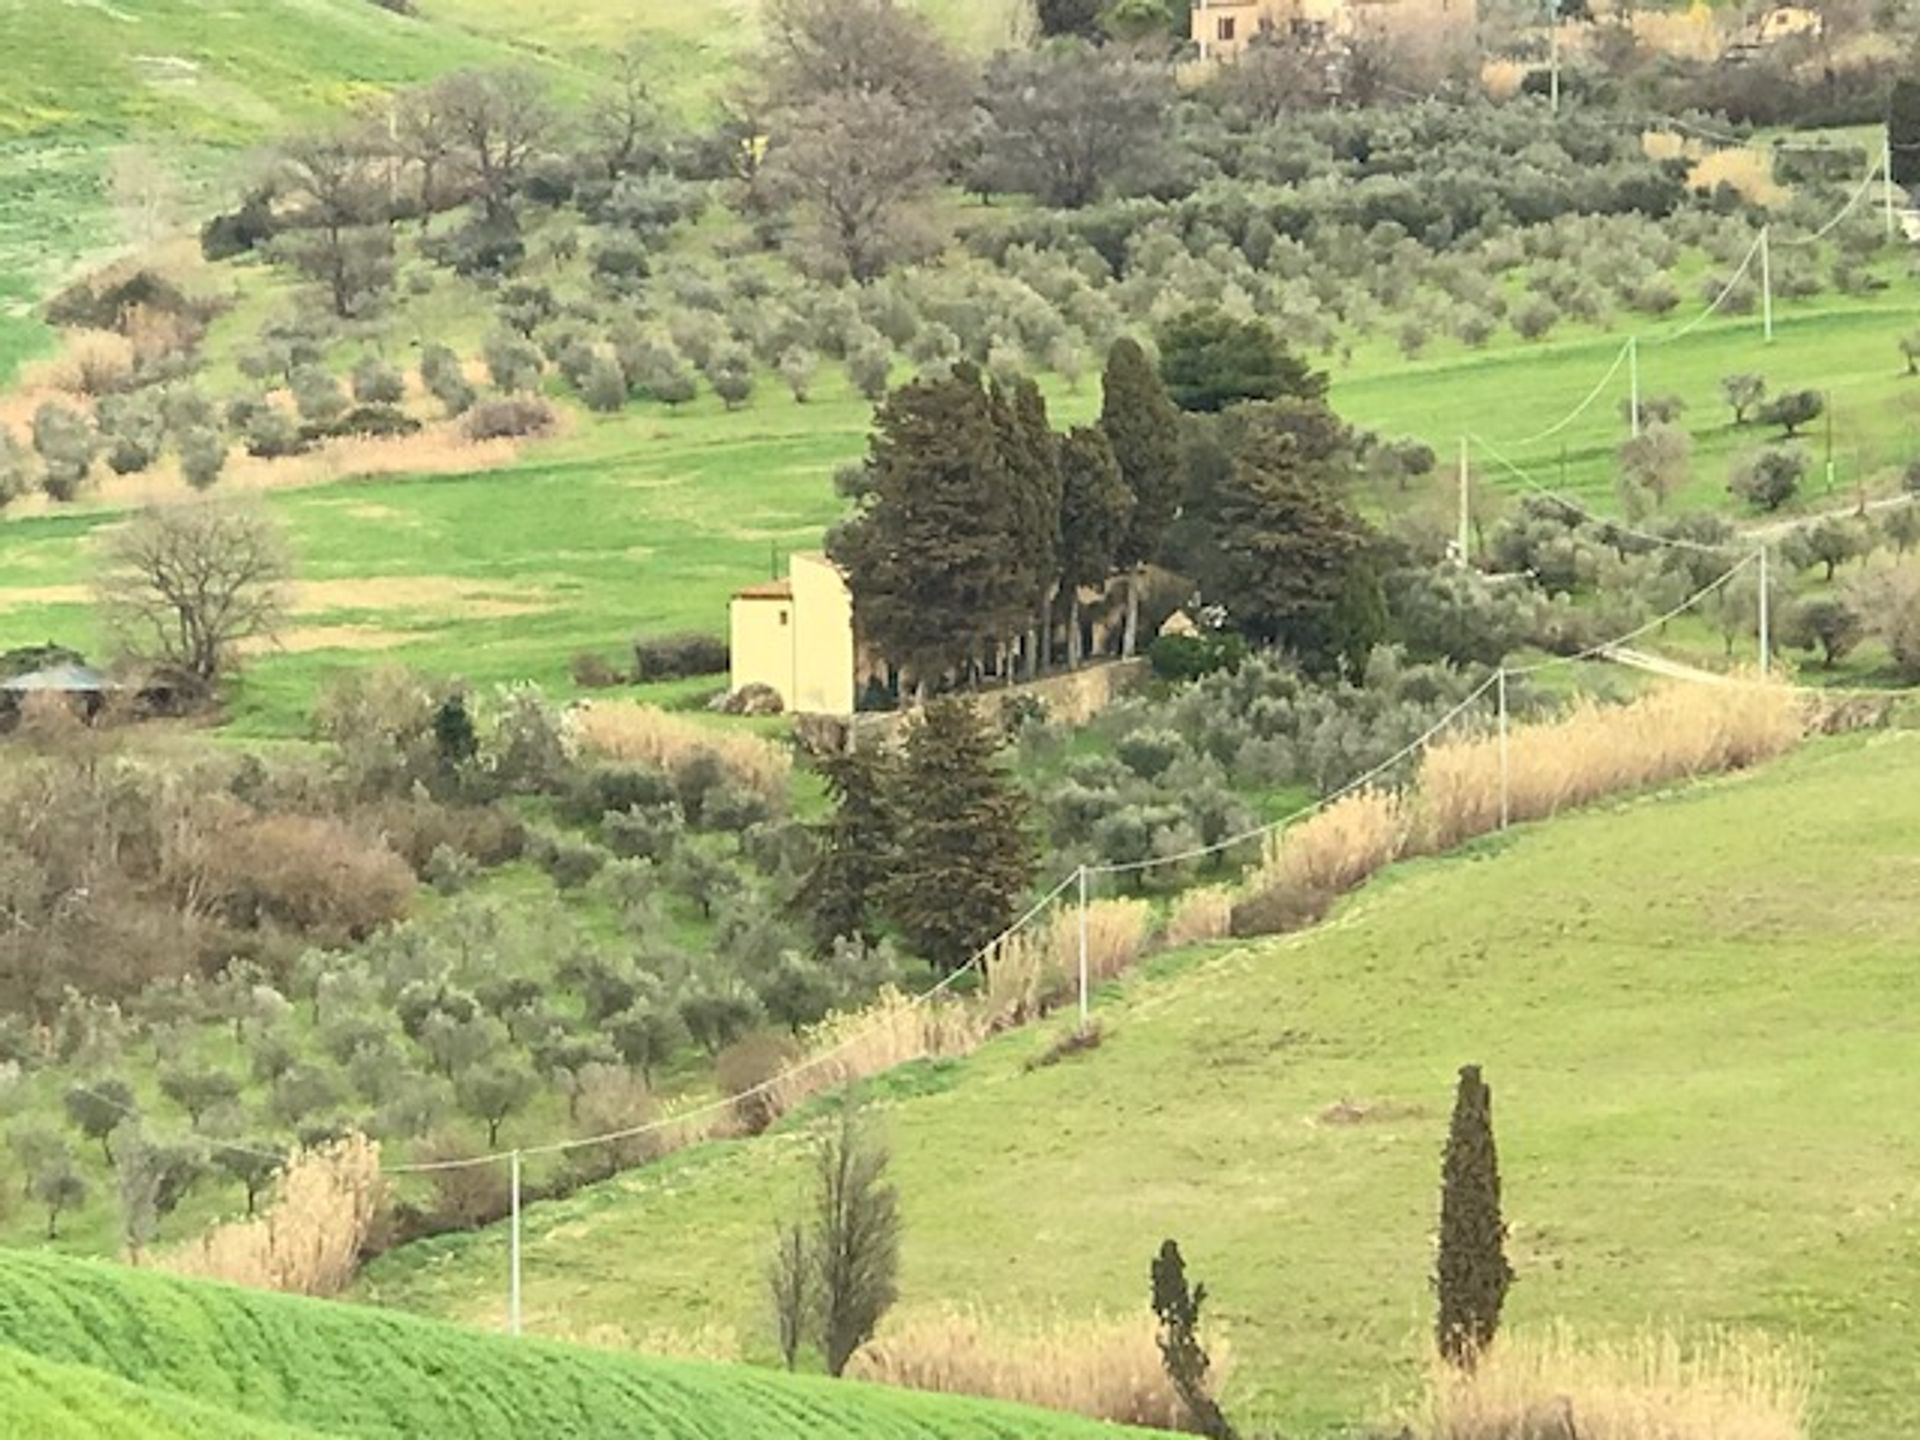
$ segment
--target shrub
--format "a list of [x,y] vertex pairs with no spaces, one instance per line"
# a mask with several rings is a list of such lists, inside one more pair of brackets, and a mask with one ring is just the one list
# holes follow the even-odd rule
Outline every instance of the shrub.
[[423,349],[420,364],[421,382],[451,416],[463,415],[474,403],[475,393],[453,351],[441,344],[430,344]]
[[463,416],[462,431],[467,439],[475,443],[504,438],[518,438],[545,434],[553,428],[556,419],[553,409],[545,399],[535,396],[510,396],[489,399],[472,406]]
[[[977,1310],[946,1310],[893,1319],[858,1354],[846,1373],[852,1378],[928,1391],[996,1399],[1079,1414],[1117,1424],[1165,1430],[1183,1429],[1187,1411],[1163,1372],[1151,1317],[1070,1319],[1059,1317],[1043,1323],[997,1320]],[[1226,1370],[1222,1346],[1214,1345],[1216,1374]]]
[[[512,1206],[508,1161],[497,1161],[428,1171],[426,1175],[433,1197],[426,1216],[430,1227],[435,1232],[477,1229],[506,1216]],[[425,1138],[413,1153],[414,1163],[439,1164],[472,1159],[483,1152],[468,1139],[444,1130]]]
[[210,847],[203,863],[203,900],[221,910],[233,924],[253,927],[283,925],[299,933],[359,940],[406,914],[415,880],[406,863],[384,845],[357,835],[335,819],[277,814],[226,828],[219,844]]
[[1249,653],[1245,638],[1237,631],[1212,631],[1195,634],[1167,634],[1156,637],[1147,650],[1149,663],[1156,678],[1175,683],[1187,683],[1217,672],[1237,670]]
[[417,873],[425,875],[437,852],[445,850],[467,857],[485,868],[504,864],[521,856],[527,836],[522,822],[505,808],[492,805],[458,805],[443,803],[420,794],[379,804],[365,813],[388,847],[400,855]]
[[133,343],[125,337],[106,329],[71,330],[62,336],[60,354],[36,367],[28,376],[28,382],[81,397],[96,398],[126,389],[133,381],[136,357]]
[[576,685],[585,689],[602,689],[615,687],[625,683],[625,677],[599,653],[588,651],[580,651],[573,656],[569,665],[571,678]]
[[730,665],[730,652],[726,642],[718,637],[698,632],[677,632],[668,635],[638,639],[634,643],[635,681],[646,682],[726,674]]
[[1175,902],[1165,925],[1164,942],[1171,949],[1202,942],[1226,938],[1233,933],[1233,903],[1231,891],[1223,886],[1205,886],[1186,891]]
[[592,410],[598,413],[613,413],[622,409],[628,400],[628,388],[625,375],[615,360],[607,355],[594,356],[588,367],[580,388],[583,401]]
[[31,429],[34,448],[41,458],[43,469],[42,486],[49,497],[62,503],[73,500],[88,478],[99,444],[97,432],[87,416],[52,401],[46,401],[33,414]]
[[358,436],[376,438],[394,438],[417,433],[423,428],[421,422],[391,404],[359,404],[347,410],[326,427],[326,433],[337,436]]
[[483,358],[495,388],[508,395],[530,392],[539,386],[542,368],[540,352],[528,342],[510,334],[497,334],[488,338],[483,348]]
[[405,399],[405,383],[399,371],[378,356],[367,352],[357,360],[351,372],[351,388],[354,399],[364,405],[398,405]]
[[578,889],[591,881],[611,858],[605,849],[590,842],[559,834],[534,835],[528,846],[528,854],[553,880],[556,886],[564,890]]
[[294,371],[290,386],[295,404],[301,418],[320,427],[329,427],[347,411],[349,402],[338,381],[329,373],[315,366],[307,366]]
[[797,1059],[799,1047],[790,1034],[766,1029],[746,1035],[723,1048],[714,1060],[715,1078],[721,1093],[734,1099],[734,1113],[743,1132],[749,1135],[759,1134],[780,1117],[777,1088],[769,1085]]
[[293,417],[272,404],[262,404],[249,415],[244,426],[244,442],[247,452],[256,458],[273,459],[301,454],[310,448],[310,442]]
[[1174,761],[1187,752],[1186,744],[1178,733],[1165,729],[1150,728],[1137,730],[1123,737],[1114,749],[1121,762],[1137,775],[1149,781],[1157,779]]
[[1797,448],[1782,446],[1763,450],[1737,463],[1727,486],[1733,494],[1764,511],[1775,511],[1796,493],[1805,473],[1807,462],[1805,454]]
[[[583,1073],[576,1093],[574,1129],[578,1137],[587,1138],[636,1130],[651,1124],[658,1117],[658,1107],[643,1078],[620,1066],[590,1065]],[[598,1179],[647,1163],[663,1152],[662,1139],[657,1132],[629,1134],[570,1152],[569,1163],[586,1178]]]
[[178,445],[182,475],[186,483],[196,491],[205,491],[218,481],[226,463],[227,445],[225,438],[217,431],[209,427],[195,427],[179,434]]

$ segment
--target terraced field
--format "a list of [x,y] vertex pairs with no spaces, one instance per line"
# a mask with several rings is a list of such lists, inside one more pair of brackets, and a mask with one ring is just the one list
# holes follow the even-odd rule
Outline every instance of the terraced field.
[[54,1440],[111,1437],[212,1440],[308,1440],[321,1436],[376,1440],[527,1440],[732,1440],[1090,1440],[1114,1429],[1068,1417],[910,1392],[690,1362],[642,1361],[536,1341],[519,1342],[364,1309],[186,1282],[117,1266],[17,1253],[0,1253],[0,1407],[9,1433]]

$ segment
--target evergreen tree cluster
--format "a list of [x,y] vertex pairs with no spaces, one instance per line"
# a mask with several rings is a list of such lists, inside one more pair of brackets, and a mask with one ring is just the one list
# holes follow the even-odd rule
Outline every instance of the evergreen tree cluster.
[[821,832],[820,860],[802,892],[816,944],[824,954],[842,937],[875,938],[881,923],[890,923],[912,948],[945,973],[957,969],[1008,928],[1032,879],[1034,858],[1024,796],[998,763],[996,730],[965,700],[950,698],[933,702],[920,713],[898,756],[878,749],[856,752],[822,762],[836,808]]
[[[922,695],[970,682],[984,674],[1036,673],[1052,656],[1057,602],[1062,593],[1105,584],[1135,505],[1106,432],[1095,428],[1056,434],[1038,386],[1027,378],[988,382],[969,364],[945,374],[920,378],[891,393],[881,405],[860,482],[861,510],[829,539],[829,551],[850,577],[861,632]],[[1166,470],[1152,482],[1164,490],[1177,484],[1169,445]]]

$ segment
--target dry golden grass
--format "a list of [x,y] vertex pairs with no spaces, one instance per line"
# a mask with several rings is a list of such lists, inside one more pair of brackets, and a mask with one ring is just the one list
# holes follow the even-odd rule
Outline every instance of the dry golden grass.
[[1301,823],[1270,837],[1264,862],[1254,878],[1254,889],[1282,888],[1295,893],[1343,893],[1399,857],[1404,848],[1408,823],[1402,798],[1392,792],[1368,789],[1351,793]]
[[969,1055],[990,1033],[979,1004],[940,999],[918,1003],[896,990],[887,989],[863,1008],[831,1015],[804,1034],[801,1055],[770,1086],[767,1099],[774,1115],[787,1113],[811,1097],[921,1059]]
[[653,707],[628,703],[599,701],[582,705],[572,718],[576,736],[583,750],[606,759],[645,764],[676,775],[694,761],[711,756],[735,782],[754,789],[778,802],[788,793],[792,764],[791,753],[774,743],[748,732],[726,731],[678,717]]
[[1234,895],[1227,886],[1206,886],[1185,892],[1175,902],[1164,929],[1164,942],[1170,949],[1197,943],[1225,938],[1230,935]]
[[[983,1003],[990,1023],[995,1029],[1020,1024],[1045,1014],[1077,994],[1079,961],[1079,912],[1077,904],[1062,902],[1048,919],[1000,942],[987,961]],[[1088,977],[1093,985],[1130,970],[1144,952],[1150,933],[1153,912],[1147,902],[1128,898],[1090,901],[1086,919]]]
[[1803,1352],[1754,1335],[1712,1334],[1693,1341],[1651,1330],[1623,1343],[1581,1346],[1564,1327],[1542,1336],[1503,1336],[1472,1375],[1435,1361],[1422,1402],[1403,1420],[1414,1440],[1660,1440],[1805,1440],[1814,1375]]
[[[1784,752],[1800,739],[1806,726],[1802,699],[1788,686],[1745,682],[1726,685],[1674,685],[1618,707],[1583,704],[1562,720],[1512,729],[1508,745],[1508,795],[1512,820],[1537,820],[1609,795],[1743,767]],[[1500,752],[1497,737],[1439,743],[1427,751],[1419,772],[1413,806],[1413,848],[1425,853],[1440,852],[1499,826]]]
[[[1559,720],[1511,729],[1507,747],[1509,817],[1515,822],[1538,819],[1611,795],[1747,766],[1787,751],[1805,734],[1807,720],[1804,699],[1788,686],[1741,679],[1725,685],[1675,684],[1624,705],[1583,704]],[[1404,794],[1370,789],[1350,794],[1304,822],[1269,838],[1265,861],[1248,882],[1246,894],[1327,898],[1345,892],[1404,855],[1440,853],[1499,827],[1501,800],[1501,749],[1496,736],[1436,743],[1425,752],[1413,787]]]
[[[1188,1415],[1162,1369],[1151,1316],[1079,1319],[1060,1317],[1042,1323],[997,1321],[976,1310],[951,1309],[889,1318],[879,1335],[857,1353],[847,1372],[850,1377],[907,1388],[996,1399],[1075,1413],[1120,1424],[1170,1430],[1184,1429]],[[1217,1377],[1226,1374],[1224,1345],[1210,1340]]]
[[60,350],[54,355],[23,368],[20,385],[27,390],[53,390],[69,396],[95,397],[125,388],[132,378],[136,357],[134,342],[113,331],[76,329],[63,332]]
[[296,1152],[277,1180],[271,1200],[257,1217],[214,1227],[193,1243],[162,1258],[159,1266],[174,1273],[264,1289],[315,1296],[338,1295],[353,1279],[360,1253],[374,1225],[383,1195],[378,1144],[361,1135],[354,1135],[319,1149]]

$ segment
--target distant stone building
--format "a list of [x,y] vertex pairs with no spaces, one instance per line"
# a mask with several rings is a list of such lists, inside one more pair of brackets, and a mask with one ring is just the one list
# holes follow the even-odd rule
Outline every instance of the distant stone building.
[[1202,61],[1230,61],[1261,36],[1288,35],[1304,38],[1350,39],[1363,35],[1432,37],[1472,26],[1477,18],[1476,0],[1194,0],[1191,16],[1191,37]]

